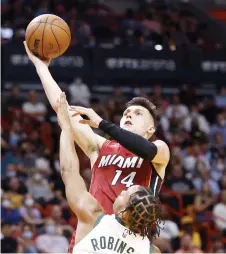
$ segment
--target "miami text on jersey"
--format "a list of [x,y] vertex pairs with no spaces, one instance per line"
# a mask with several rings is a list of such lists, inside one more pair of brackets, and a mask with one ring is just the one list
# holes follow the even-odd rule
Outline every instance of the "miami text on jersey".
[[142,164],[143,160],[143,159],[136,156],[132,157],[128,157],[126,158],[120,155],[115,154],[113,155],[102,156],[98,166],[98,168],[105,167],[111,165],[116,165],[120,168],[140,168]]

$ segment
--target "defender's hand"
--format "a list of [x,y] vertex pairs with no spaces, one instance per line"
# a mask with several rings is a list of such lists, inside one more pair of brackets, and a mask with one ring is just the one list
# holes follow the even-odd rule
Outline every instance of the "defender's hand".
[[58,122],[62,130],[64,129],[66,130],[70,130],[71,128],[71,126],[68,111],[68,104],[66,98],[66,96],[64,92],[62,92],[58,101],[57,99],[57,112]]
[[81,115],[85,115],[90,119],[88,120],[83,119],[79,121],[79,122],[83,124],[87,124],[94,128],[98,128],[101,121],[103,120],[93,109],[89,108],[82,107],[78,106],[71,106],[70,111],[76,111],[76,113],[72,115],[72,117],[74,116]]
[[42,60],[37,57],[31,53],[31,52],[28,47],[26,43],[26,41],[24,41],[24,44],[26,52],[30,60],[32,61],[36,68],[41,66],[43,65],[48,67],[51,61],[51,59],[46,60]]

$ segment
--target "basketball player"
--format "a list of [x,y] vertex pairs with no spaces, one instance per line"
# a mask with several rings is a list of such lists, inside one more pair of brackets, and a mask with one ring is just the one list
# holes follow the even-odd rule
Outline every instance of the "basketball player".
[[62,130],[60,140],[60,158],[61,172],[65,187],[67,199],[70,206],[78,218],[78,222],[76,238],[76,244],[73,248],[72,253],[79,254],[94,253],[103,254],[118,253],[135,253],[137,254],[160,253],[158,248],[150,244],[151,236],[151,228],[155,225],[158,230],[159,219],[161,208],[151,190],[137,185],[130,187],[119,195],[114,202],[113,207],[115,214],[111,215],[104,215],[104,210],[98,202],[87,190],[83,179],[79,173],[79,161],[74,146],[73,137],[70,120],[68,114],[66,98],[64,93],[61,93],[58,109],[58,120]]
[[[74,112],[68,104],[68,110],[73,131],[73,137],[75,141],[89,158],[90,160],[92,172],[92,179],[90,188],[90,192],[98,201],[104,209],[105,213],[110,214],[114,213],[112,206],[116,198],[121,192],[133,185],[140,185],[146,187],[150,187],[155,196],[157,196],[162,184],[165,174],[165,170],[168,163],[170,155],[168,146],[165,142],[158,140],[151,142],[149,140],[155,132],[155,107],[151,102],[144,98],[138,97],[128,102],[119,127],[107,121],[101,120],[98,127],[111,136],[115,140],[109,141],[94,133],[89,125],[82,122],[84,119],[77,113],[73,118]],[[42,61],[30,52],[25,42],[25,48],[28,56],[35,66],[48,99],[53,109],[57,112],[57,99],[60,99],[61,90],[50,74],[48,67],[50,61]],[[73,246],[74,242],[74,234],[70,245]]]
[[[112,205],[115,199],[122,191],[133,185],[139,185],[151,188],[155,196],[158,195],[161,185],[165,175],[165,169],[168,163],[170,155],[168,145],[160,139],[153,142],[148,141],[155,132],[155,106],[145,98],[138,97],[128,102],[120,123],[121,128],[111,123],[101,119],[93,110],[88,110],[89,116],[93,115],[98,116],[99,125],[91,127],[98,127],[111,136],[115,141],[109,141],[102,137],[94,133],[88,124],[84,124],[84,119],[78,114],[74,114],[74,110],[85,110],[80,108],[75,108],[68,107],[73,133],[73,137],[75,141],[89,158],[91,163],[92,177],[90,192],[104,208],[106,213],[113,214]],[[35,66],[48,99],[53,109],[57,112],[57,99],[59,99],[62,91],[52,77],[48,69],[49,61],[42,61],[30,52],[25,41],[24,44],[28,56]]]

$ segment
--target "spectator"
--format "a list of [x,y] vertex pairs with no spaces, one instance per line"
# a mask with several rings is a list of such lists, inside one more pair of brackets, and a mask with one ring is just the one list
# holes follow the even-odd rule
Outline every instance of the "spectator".
[[42,220],[40,211],[36,208],[35,207],[35,203],[30,194],[27,194],[24,198],[24,202],[23,206],[20,207],[20,214],[23,218],[26,223],[30,225],[37,225],[43,223],[43,220]]
[[75,78],[72,84],[69,85],[70,99],[71,104],[76,105],[80,105],[82,106],[89,107],[90,103],[90,99],[91,95],[90,91],[87,85],[85,83],[84,84],[80,78]]
[[58,205],[53,205],[51,211],[51,217],[54,221],[56,225],[60,225],[65,223],[66,222],[62,217],[62,208]]
[[218,229],[224,232],[224,235],[226,235],[226,190],[223,190],[221,194],[221,202],[215,205],[213,211],[214,216],[214,220]]
[[21,181],[17,178],[13,176],[9,179],[5,179],[4,184],[3,182],[4,190],[14,194],[16,193],[22,195],[27,193],[27,189],[23,182]]
[[208,134],[210,130],[209,124],[204,116],[199,113],[198,106],[196,105],[192,105],[191,108],[191,112],[187,117],[184,122],[184,127],[186,131],[190,132],[192,131],[192,127],[194,122],[197,123],[198,130],[204,132],[206,134]]
[[205,168],[199,169],[200,176],[195,178],[194,180],[194,184],[196,188],[199,192],[201,191],[201,187],[203,183],[208,183],[210,187],[211,193],[214,195],[219,195],[220,193],[220,189],[218,183],[211,177],[210,172],[207,168],[203,167]]
[[14,121],[12,125],[11,132],[10,130],[9,137],[9,144],[13,147],[17,147],[20,142],[26,137],[26,135],[23,131],[23,129],[21,125],[18,121]]
[[176,253],[203,253],[203,251],[202,250],[198,248],[193,246],[192,243],[192,238],[190,234],[185,234],[181,239],[181,244],[180,249],[177,250]]
[[45,222],[45,233],[38,236],[36,240],[36,245],[39,251],[39,252],[58,253],[66,253],[68,249],[68,243],[67,239],[63,236],[58,234],[57,232],[59,228],[56,227],[55,222],[51,219],[46,219]]
[[37,253],[38,251],[35,245],[34,237],[34,233],[29,225],[25,224],[22,228],[22,234],[17,239],[19,244],[18,248],[18,252],[21,253]]
[[48,149],[43,149],[45,150],[41,152],[38,158],[35,159],[35,168],[37,168],[43,175],[48,176],[51,174],[50,160],[51,158],[50,150]]
[[208,218],[208,212],[212,211],[213,207],[217,200],[216,201],[216,196],[213,196],[210,186],[208,183],[203,183],[202,185],[200,194],[195,197],[194,206],[195,204],[195,209],[197,213],[197,220],[201,221],[209,219]]
[[181,104],[179,97],[176,95],[174,95],[172,100],[172,104],[169,105],[166,111],[166,115],[169,119],[171,123],[171,124],[175,124],[177,127],[181,127],[183,126],[183,122],[186,117],[187,117],[189,112],[187,106],[183,104]]
[[172,172],[172,176],[170,180],[166,181],[166,186],[174,191],[174,192],[179,193],[183,196],[184,204],[186,206],[190,204],[193,204],[194,195],[196,194],[196,191],[194,186],[192,182],[183,175],[183,171],[180,165],[174,165]]
[[[210,137],[212,145],[216,146],[214,145],[216,144],[215,141],[219,142],[218,141],[216,138],[216,134],[220,135],[221,138],[220,139],[222,140],[222,144],[225,148],[226,146],[226,120],[224,119],[224,115],[222,114],[218,114],[217,119],[217,123],[213,125],[213,126],[210,131]],[[215,140],[214,138],[215,136]]]
[[5,198],[2,202],[1,207],[1,215],[2,221],[8,224],[18,224],[22,219],[19,213],[18,209],[14,208],[12,202],[8,199]]
[[220,113],[220,109],[216,106],[216,102],[214,97],[210,99],[207,102],[205,107],[204,108],[200,113],[204,115],[209,123],[212,124],[214,124],[216,121],[218,113]]
[[6,99],[3,105],[4,105],[4,108],[12,107],[13,108],[19,108],[19,109],[21,108],[24,101],[24,99],[21,95],[20,92],[20,88],[18,87],[13,87],[11,91],[11,93]]
[[63,206],[67,205],[67,202],[63,195],[62,190],[55,190],[55,193],[53,198],[49,200],[48,204],[51,204]]
[[47,180],[43,178],[43,176],[38,172],[34,174],[31,179],[29,179],[27,184],[29,191],[29,192],[35,200],[36,199],[43,198],[47,201],[53,197],[53,194],[51,190]]
[[197,231],[194,230],[194,223],[193,218],[188,216],[184,216],[181,220],[182,227],[182,231],[180,233],[180,237],[181,235],[182,239],[185,234],[189,234],[192,238],[192,246],[200,249],[202,244],[201,240],[200,235]]
[[43,121],[47,111],[45,104],[39,101],[38,102],[37,93],[34,91],[30,91],[28,94],[28,101],[23,104],[22,106],[23,112],[41,121]]
[[1,253],[17,253],[18,249],[18,244],[17,240],[12,237],[12,229],[11,225],[4,222],[2,222],[1,225]]

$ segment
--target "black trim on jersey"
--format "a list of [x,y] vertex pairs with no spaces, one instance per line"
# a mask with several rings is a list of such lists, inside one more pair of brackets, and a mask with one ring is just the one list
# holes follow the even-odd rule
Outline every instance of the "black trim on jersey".
[[157,153],[157,146],[153,143],[147,140],[141,136],[133,133],[129,131],[125,130],[114,124],[105,120],[102,120],[99,125],[99,128],[112,137],[117,141],[124,147],[133,153],[142,158],[151,161],[153,160]]
[[152,172],[150,184],[150,188],[153,193],[155,197],[157,197],[161,188],[161,186],[163,182],[162,178],[160,177],[152,163],[151,164],[152,168]]

